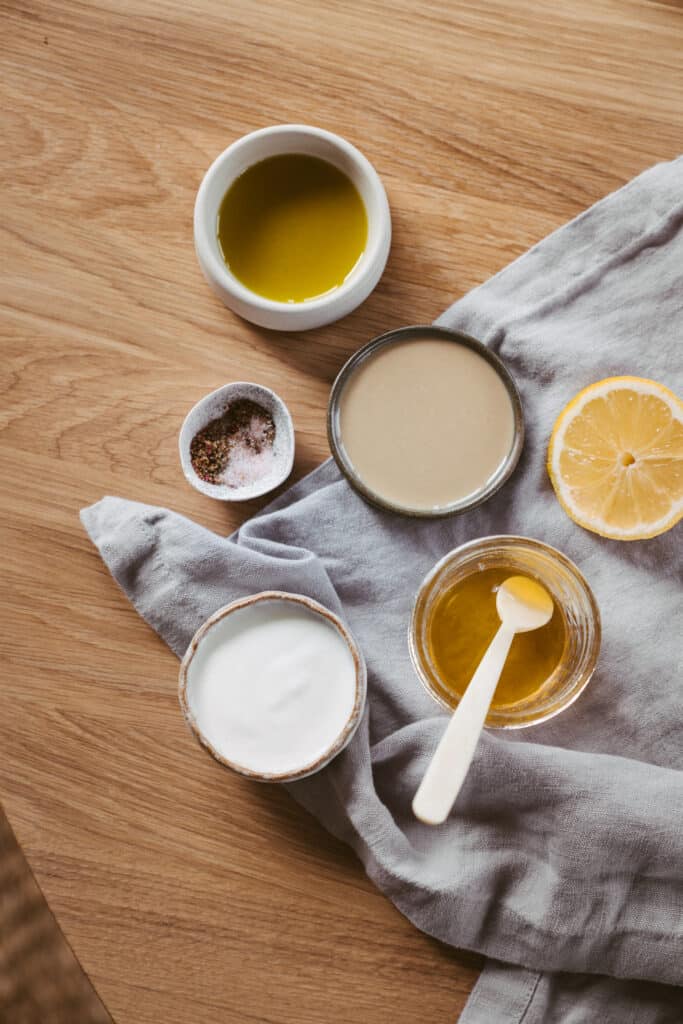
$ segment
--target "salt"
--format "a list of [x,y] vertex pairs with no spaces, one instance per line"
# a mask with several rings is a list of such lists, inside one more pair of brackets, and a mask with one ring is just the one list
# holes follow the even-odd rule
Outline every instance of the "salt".
[[[256,446],[238,442],[231,448],[227,465],[218,481],[232,488],[240,488],[256,482],[270,474],[275,467],[277,461],[273,446],[264,441]],[[265,438],[265,431],[257,428],[250,428],[251,435],[256,441],[260,436]]]
[[192,438],[190,449],[190,455],[193,468],[200,478],[209,483],[225,485],[232,488],[239,488],[255,483],[266,476],[274,469],[275,461],[274,443],[276,430],[273,418],[268,411],[257,403],[247,399],[239,399],[227,407],[222,415],[212,420]]

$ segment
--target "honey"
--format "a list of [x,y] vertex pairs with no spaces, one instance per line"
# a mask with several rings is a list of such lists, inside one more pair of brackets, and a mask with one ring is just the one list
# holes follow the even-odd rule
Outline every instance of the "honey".
[[[496,607],[496,593],[501,583],[519,572],[515,568],[496,567],[475,572],[447,587],[436,600],[427,623],[427,644],[429,655],[441,681],[440,691],[446,701],[453,703],[462,696],[479,663],[500,625]],[[552,617],[546,625],[536,630],[516,635],[492,702],[492,709],[513,705],[530,697],[539,690],[561,661],[567,638],[563,617],[555,604]]]

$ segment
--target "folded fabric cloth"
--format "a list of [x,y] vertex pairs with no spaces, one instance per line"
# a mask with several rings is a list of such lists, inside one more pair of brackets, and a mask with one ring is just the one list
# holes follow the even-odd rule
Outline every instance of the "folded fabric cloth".
[[[370,696],[361,726],[349,747],[325,770],[288,788],[335,835],[352,845],[373,881],[420,929],[452,945],[491,957],[461,1018],[462,1024],[674,1023],[682,1021],[683,945],[683,703],[680,696],[681,528],[651,540],[624,544],[599,538],[570,522],[556,501],[545,471],[545,449],[554,419],[579,388],[606,376],[628,373],[653,378],[680,390],[683,380],[680,352],[683,307],[683,159],[653,168],[570,223],[449,309],[438,321],[481,338],[501,356],[518,382],[525,410],[527,441],[523,460],[510,482],[485,506],[456,518],[429,522],[409,520],[370,508],[354,493],[329,461],[225,540],[166,510],[109,497],[81,513],[85,526],[115,578],[140,612],[180,657],[199,624],[220,605],[247,593],[272,588],[308,594],[345,617],[366,655]],[[594,589],[603,613],[603,645],[597,673],[579,701],[555,719],[518,734],[485,732],[455,810],[443,826],[429,829],[411,816],[411,801],[446,719],[417,681],[408,656],[407,632],[412,602],[421,578],[444,553],[469,539],[493,533],[523,534],[554,544],[576,562]]]

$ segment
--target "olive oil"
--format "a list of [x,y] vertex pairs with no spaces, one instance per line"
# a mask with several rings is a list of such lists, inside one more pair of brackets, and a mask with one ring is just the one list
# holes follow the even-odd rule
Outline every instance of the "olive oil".
[[285,154],[269,158],[248,168],[230,187],[224,197],[218,214],[217,233],[222,255],[230,271],[249,289],[266,298],[282,302],[302,302],[324,294],[341,285],[357,263],[365,248],[368,230],[366,209],[358,191],[346,175],[327,161],[305,154]]
[[[496,609],[496,592],[501,583],[519,571],[514,569],[494,568],[473,573],[444,591],[436,601],[427,625],[427,637],[430,656],[444,684],[444,699],[449,700],[462,695],[500,624]],[[492,703],[493,709],[519,702],[535,693],[550,676],[561,660],[566,641],[565,627],[562,615],[555,605],[552,619],[544,626],[532,632],[516,634]]]

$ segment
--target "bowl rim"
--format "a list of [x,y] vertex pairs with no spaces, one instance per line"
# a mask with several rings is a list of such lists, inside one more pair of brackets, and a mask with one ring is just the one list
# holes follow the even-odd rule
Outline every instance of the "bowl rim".
[[526,536],[511,534],[494,534],[471,539],[457,546],[442,556],[423,578],[418,587],[413,603],[408,629],[408,643],[411,662],[420,682],[432,699],[450,714],[454,713],[454,707],[446,702],[433,688],[425,676],[415,640],[417,629],[418,608],[425,593],[442,570],[456,557],[483,545],[492,546],[510,544],[516,544],[540,551],[561,564],[575,579],[586,595],[593,620],[594,638],[587,665],[581,682],[562,705],[532,719],[495,724],[486,724],[484,728],[498,731],[524,729],[544,723],[557,716],[573,704],[585,689],[594,674],[601,648],[602,638],[602,624],[600,610],[592,588],[579,568],[567,555],[546,542]]
[[[341,136],[317,126],[295,123],[283,123],[264,127],[248,133],[236,139],[214,159],[205,173],[195,197],[193,220],[195,246],[200,265],[206,265],[211,276],[237,301],[249,307],[288,318],[304,310],[312,314],[325,310],[333,304],[341,303],[363,282],[374,275],[378,262],[382,262],[380,276],[388,257],[391,235],[391,217],[386,191],[377,171],[372,164],[356,146]],[[205,220],[208,209],[208,193],[213,181],[222,171],[224,164],[244,149],[263,139],[287,134],[300,135],[321,139],[343,154],[353,163],[373,194],[377,208],[374,218],[363,199],[368,223],[368,239],[366,247],[342,284],[321,295],[299,302],[285,302],[269,299],[250,289],[231,273],[207,234]],[[269,157],[262,156],[247,164],[242,172]],[[240,175],[236,174],[229,180],[223,195]],[[286,153],[298,153],[295,141]]]
[[[275,590],[268,590],[237,599],[217,609],[197,630],[192,638],[182,659],[179,671],[178,694],[180,706],[187,725],[197,741],[219,764],[255,781],[270,782],[292,782],[306,777],[322,769],[347,746],[358,727],[365,707],[367,691],[367,675],[366,664],[354,637],[339,616],[317,601],[304,595]],[[201,642],[214,625],[232,613],[267,601],[295,603],[324,618],[334,627],[345,642],[352,656],[355,673],[355,694],[354,705],[343,729],[327,750],[314,761],[293,771],[276,773],[255,771],[232,761],[214,748],[198,726],[189,704],[188,693],[188,675],[190,666]]]
[[[436,324],[405,326],[388,331],[374,338],[351,355],[339,372],[331,388],[327,412],[327,432],[330,449],[336,464],[351,486],[372,505],[383,510],[418,519],[441,519],[477,508],[500,490],[513,473],[518,463],[524,446],[525,430],[522,402],[516,383],[502,360],[484,343],[461,331]],[[513,440],[507,456],[483,488],[468,497],[435,509],[423,509],[400,505],[384,498],[365,483],[355,470],[345,451],[339,427],[339,404],[344,388],[359,366],[383,347],[415,337],[420,338],[426,335],[445,339],[468,348],[484,358],[497,373],[505,387],[511,402],[513,413]]]
[[[295,455],[295,432],[292,416],[284,400],[273,390],[265,385],[247,381],[233,381],[225,384],[203,395],[186,413],[178,434],[178,447],[181,467],[186,480],[198,491],[208,497],[227,502],[240,502],[255,499],[271,492],[281,485],[289,476],[293,467]],[[238,489],[229,488],[224,484],[212,484],[199,477],[192,464],[189,452],[191,440],[197,430],[190,435],[189,424],[192,416],[212,399],[219,395],[232,396],[237,399],[245,389],[258,392],[267,400],[277,407],[286,426],[286,456],[282,460],[282,472],[259,488],[249,488],[245,495],[246,487]],[[211,420],[207,417],[205,425]]]

